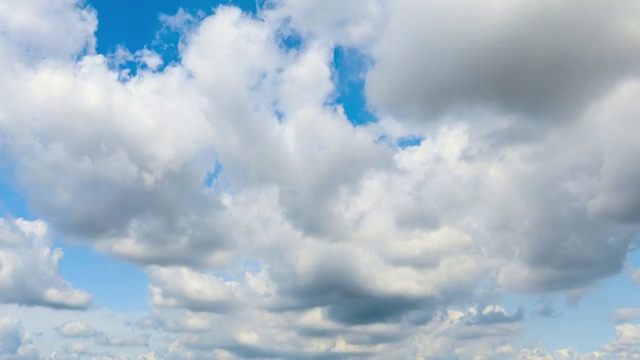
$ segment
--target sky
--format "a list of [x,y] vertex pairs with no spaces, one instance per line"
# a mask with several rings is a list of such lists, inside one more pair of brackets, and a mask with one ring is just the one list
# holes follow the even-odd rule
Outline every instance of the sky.
[[421,0],[267,0],[225,1],[197,0],[2,0],[0,8],[0,359],[462,359],[640,359],[640,122],[640,3],[634,0]]

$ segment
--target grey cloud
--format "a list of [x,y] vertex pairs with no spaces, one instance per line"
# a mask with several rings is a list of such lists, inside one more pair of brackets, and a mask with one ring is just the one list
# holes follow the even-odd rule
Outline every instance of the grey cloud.
[[622,308],[617,310],[616,310],[613,315],[613,320],[617,323],[625,323],[637,318],[640,318],[640,308]]
[[368,297],[347,299],[332,301],[328,308],[327,313],[330,318],[341,323],[353,325],[358,324],[365,324],[391,321],[396,322],[400,321],[405,313],[425,307],[429,306],[429,300],[423,299],[413,299],[409,297],[400,296],[392,297],[384,297],[370,296]]
[[135,326],[142,329],[149,329],[162,330],[173,333],[197,333],[206,332],[212,329],[212,325],[206,314],[203,313],[179,312],[171,314],[166,312],[163,314],[151,314],[140,319],[135,322]]
[[195,311],[204,311],[222,313],[229,312],[241,306],[240,299],[236,293],[234,283],[226,282],[212,274],[201,273],[182,267],[163,268],[154,266],[146,269],[151,281],[149,287],[154,305],[161,307],[168,307],[185,308]]
[[425,229],[430,230],[437,229],[442,225],[435,209],[429,209],[427,204],[429,203],[427,199],[416,199],[416,203],[407,209],[401,210],[398,213],[396,219],[398,226],[407,228],[408,229]]
[[333,360],[349,358],[351,359],[364,358],[371,358],[374,354],[370,352],[364,352],[352,351],[333,354],[329,353],[323,354],[307,354],[299,352],[289,352],[272,349],[258,348],[247,346],[237,345],[227,346],[227,350],[243,358],[255,358],[280,359],[295,359],[302,358],[324,360]]
[[[609,276],[621,271],[632,234],[621,234],[619,238],[615,238],[606,227],[593,221],[578,215],[575,219],[566,218],[564,223],[557,223],[555,219],[544,223],[552,233],[539,227],[523,245],[520,256],[526,268],[519,265],[505,267],[499,276],[500,282],[508,288],[521,291],[542,292],[552,290],[574,289],[586,286],[594,280]],[[603,239],[611,239],[604,244]],[[557,219],[563,219],[561,214]]]
[[18,348],[21,344],[21,340],[20,327],[19,322],[13,319],[7,319],[3,318],[1,324],[0,330],[1,330],[0,337],[2,340],[2,345],[1,353],[4,354],[13,353],[17,353]]
[[627,270],[628,275],[632,281],[636,284],[640,285],[640,269],[636,268],[632,268],[628,267]]
[[622,83],[592,106],[587,113],[585,118],[590,130],[594,134],[591,140],[602,157],[602,164],[598,171],[597,184],[597,193],[592,196],[587,205],[587,213],[593,217],[600,216],[605,217],[613,221],[629,224],[637,224],[640,220],[640,192],[635,185],[636,181],[640,176],[640,167],[635,160],[640,156],[640,148],[637,141],[631,134],[640,130],[640,126],[635,115],[639,112],[640,107],[637,103],[637,97],[640,92],[640,84],[636,78]]
[[20,322],[18,320],[10,318],[0,318],[0,358],[10,360],[35,360],[39,358],[39,353],[25,333]]
[[387,286],[373,269],[385,265],[378,262],[373,255],[345,246],[337,245],[329,250],[323,250],[304,260],[305,264],[296,265],[304,268],[304,271],[296,270],[297,276],[287,273],[281,274],[273,273],[280,286],[277,298],[267,306],[276,311],[302,310],[317,307],[326,307],[326,314],[329,319],[345,325],[356,325],[391,322],[402,322],[404,318],[419,310],[433,311],[443,300],[427,294],[404,294],[399,291],[385,288]]
[[562,120],[576,116],[592,101],[619,81],[638,74],[640,67],[638,47],[639,40],[632,29],[626,25],[634,20],[640,10],[633,0],[620,1],[613,4],[596,1],[573,1],[560,3],[553,1],[502,1],[490,4],[467,1],[442,2],[434,1],[417,2],[400,0],[391,2],[388,26],[375,50],[376,64],[367,77],[366,93],[374,105],[380,112],[422,119],[430,119],[454,108],[484,106],[539,119]]
[[561,313],[560,313],[550,305],[548,304],[544,304],[536,313],[539,315],[543,317],[550,318],[556,318],[562,315]]
[[513,315],[509,315],[500,309],[491,308],[487,308],[473,318],[466,321],[467,325],[489,325],[498,324],[519,322],[523,320],[524,316],[524,310],[521,306]]

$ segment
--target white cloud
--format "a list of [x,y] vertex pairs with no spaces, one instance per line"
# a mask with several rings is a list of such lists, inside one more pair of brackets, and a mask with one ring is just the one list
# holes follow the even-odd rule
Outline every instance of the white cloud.
[[58,308],[85,309],[91,305],[91,296],[84,291],[73,288],[71,284],[62,277],[58,268],[58,264],[63,255],[62,249],[51,249],[51,242],[46,224],[41,221],[27,221],[22,219],[0,218],[0,302],[15,303],[23,305],[37,305]]
[[96,330],[88,324],[84,322],[80,321],[68,321],[54,328],[57,333],[64,337],[73,338],[83,338],[92,337],[96,334]]
[[146,269],[151,281],[150,289],[152,302],[158,307],[183,307],[198,311],[227,312],[238,306],[238,299],[234,292],[234,283],[224,281],[214,275],[199,273],[184,267],[163,268],[154,266]]
[[93,52],[95,43],[94,33],[97,27],[97,21],[95,12],[89,8],[77,7],[83,3],[75,0],[62,0],[54,2],[43,0],[22,1],[18,0],[5,0],[0,5],[0,41],[4,53],[0,56],[0,61],[16,56],[16,59],[28,64],[33,61],[50,60],[57,58],[69,61],[81,51]]
[[630,324],[624,324],[616,327],[617,342],[626,345],[635,345],[640,344],[640,328],[638,325]]
[[324,41],[349,46],[366,46],[378,37],[385,24],[386,16],[386,1],[375,0],[371,1],[351,1],[347,3],[335,0],[325,1],[281,0],[276,0],[276,10],[272,13],[267,12],[267,16],[277,16],[286,18],[297,31],[307,36],[318,37]]

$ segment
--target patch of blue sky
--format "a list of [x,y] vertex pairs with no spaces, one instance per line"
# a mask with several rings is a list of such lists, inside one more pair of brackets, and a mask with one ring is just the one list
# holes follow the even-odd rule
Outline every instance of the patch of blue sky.
[[285,20],[276,31],[277,38],[280,48],[287,52],[293,51],[295,52],[300,51],[303,47],[305,43],[303,36],[292,26],[290,20]]
[[[179,2],[171,0],[139,0],[135,1],[115,0],[87,0],[86,4],[96,10],[98,18],[98,28],[96,32],[97,44],[97,52],[106,55],[112,55],[117,53],[119,49],[124,49],[133,54],[144,49],[152,50],[161,56],[163,64],[155,70],[161,70],[180,60],[179,44],[183,34],[178,30],[164,25],[163,17],[176,15],[180,10],[184,14],[191,15],[196,20],[213,13],[216,7],[223,5],[238,7],[246,13],[256,17],[262,0],[183,0]],[[126,74],[120,79],[125,82],[129,77],[134,76],[141,70],[146,70],[145,65],[135,58],[123,61],[112,61],[112,67]]]
[[223,169],[223,165],[219,162],[217,160],[214,166],[214,169],[206,174],[204,181],[205,186],[209,188],[211,188],[219,177]]
[[148,296],[148,277],[135,265],[119,261],[107,256],[98,253],[89,247],[78,245],[74,246],[57,241],[55,246],[63,249],[64,257],[60,260],[59,267],[64,278],[70,281],[74,287],[88,292],[92,295],[94,307],[123,311],[145,311],[151,308]]
[[383,132],[375,141],[375,143],[381,143],[385,144],[390,145],[392,142],[388,134],[384,133]]
[[[552,294],[537,298],[526,295],[504,295],[504,301],[507,305],[522,304],[526,311],[526,319],[523,330],[521,345],[530,346],[542,345],[546,350],[556,350],[565,348],[569,345],[580,352],[589,352],[598,351],[601,346],[615,341],[615,324],[612,317],[613,313],[618,309],[626,307],[640,307],[640,288],[633,285],[625,274],[621,273],[602,281],[583,293],[576,301],[570,301],[565,293]],[[540,315],[539,311],[545,304],[555,311],[553,317]]]
[[367,108],[367,102],[364,90],[365,86],[365,75],[372,63],[371,59],[357,49],[338,46],[334,49],[333,58],[333,76],[336,89],[335,100],[335,104],[342,106],[347,117],[354,126],[358,126],[377,121],[376,116]]
[[282,122],[283,121],[285,117],[285,113],[276,106],[274,106],[274,115],[278,121],[278,122]]
[[288,52],[291,51],[299,51],[303,48],[304,44],[304,40],[301,35],[294,30],[289,28],[283,28],[279,34],[278,39],[280,48]]
[[183,0],[179,1],[171,0],[138,0],[134,1],[124,0],[87,0],[86,4],[97,10],[99,25],[96,33],[97,41],[97,51],[104,54],[114,52],[118,46],[123,46],[133,52],[146,47],[155,42],[158,31],[162,29],[161,15],[175,15],[180,8],[189,13],[203,12],[207,14],[213,13],[214,9],[221,5],[232,5],[240,8],[245,12],[256,15],[260,2],[253,0]]
[[405,149],[405,148],[417,146],[421,145],[421,144],[424,139],[424,137],[419,135],[409,135],[398,138],[396,142],[397,146],[401,149]]
[[244,262],[244,268],[249,271],[256,273],[262,271],[262,266],[259,262],[249,259],[245,259]]
[[[627,261],[628,265],[629,265],[635,268],[640,268],[640,250],[636,249],[628,254]],[[637,241],[635,242],[639,244],[636,246],[640,246],[640,243]]]

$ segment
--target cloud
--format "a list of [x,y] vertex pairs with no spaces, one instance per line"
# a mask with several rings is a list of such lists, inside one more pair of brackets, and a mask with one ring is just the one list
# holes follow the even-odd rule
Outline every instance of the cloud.
[[70,343],[64,346],[63,351],[67,354],[73,357],[79,357],[81,356],[89,353],[88,347],[84,344],[79,342],[73,342],[75,343]]
[[609,349],[615,351],[637,346],[640,342],[640,329],[637,325],[627,323],[615,326],[616,334],[616,341],[614,344],[606,345],[604,349]]
[[613,320],[618,323],[625,323],[636,318],[640,317],[640,308],[622,308],[617,310],[616,310],[613,315]]
[[521,326],[522,314],[522,309],[512,315],[508,315],[504,309],[497,305],[486,306],[482,311],[474,307],[470,307],[465,311],[449,310],[438,313],[432,322],[425,324],[421,332],[412,340],[414,356],[418,358],[431,359],[470,359],[479,354],[492,358],[512,358],[516,349],[511,346],[512,338]]
[[542,119],[563,120],[579,115],[584,108],[620,81],[637,74],[639,67],[637,48],[638,40],[635,20],[640,10],[635,1],[622,1],[612,5],[594,1],[573,1],[560,3],[553,1],[496,1],[479,3],[465,0],[449,2],[427,1],[418,3],[406,0],[389,1],[389,21],[380,41],[374,48],[376,64],[367,77],[366,92],[374,107],[384,113],[424,120],[434,119],[452,109],[483,107],[519,114],[537,121]]
[[630,278],[634,283],[639,284],[640,284],[640,269],[629,268],[628,267],[627,272]]
[[325,41],[350,46],[366,46],[376,39],[381,29],[385,25],[386,1],[354,1],[347,4],[333,0],[328,2],[295,0],[277,0],[274,12],[265,15],[284,17],[289,21],[291,26],[306,36],[319,36]]
[[552,360],[579,359],[591,360],[592,359],[603,359],[607,360],[620,359],[632,359],[637,358],[640,354],[638,347],[640,343],[640,333],[637,325],[628,323],[615,326],[615,342],[602,345],[598,351],[584,353],[571,348],[566,348],[553,351],[547,351],[540,346],[533,348],[521,348],[518,354],[518,359],[548,359]]
[[[438,354],[444,357],[457,347],[465,348],[466,354],[477,352],[503,354],[507,350],[506,345],[520,327],[519,321],[469,325],[479,312],[473,308],[466,313],[453,311],[432,316],[432,321],[412,324],[408,321],[400,324],[395,322],[360,324],[344,324],[331,319],[326,307],[301,312],[293,311],[282,314],[254,311],[243,313],[213,315],[212,322],[229,324],[223,329],[213,328],[206,332],[186,332],[177,336],[165,350],[157,353],[167,357],[190,354],[196,357],[214,353],[232,354],[240,358],[248,358],[256,356],[273,356],[285,359],[305,358],[338,359],[346,356],[384,358],[405,358],[413,354],[432,355]],[[432,349],[432,339],[437,339],[438,349]],[[493,312],[495,307],[489,307],[485,313]],[[416,334],[424,334],[419,339]],[[256,327],[257,322],[262,326]]]
[[[591,216],[603,216],[618,222],[637,224],[640,219],[640,192],[631,185],[640,175],[640,167],[631,160],[640,154],[640,146],[628,135],[627,131],[636,131],[639,127],[633,116],[639,109],[635,99],[640,93],[640,83],[638,79],[624,82],[589,108],[587,120],[594,133],[598,135],[594,142],[599,148],[604,159],[599,173],[597,187],[597,194],[590,199],[586,207]],[[624,132],[613,130],[625,128]]]
[[96,13],[90,8],[86,7],[76,0],[64,0],[53,3],[45,0],[20,1],[16,0],[6,0],[0,6],[0,33],[2,33],[2,46],[5,51],[0,57],[0,61],[16,55],[20,61],[28,64],[34,61],[57,59],[71,60],[75,56],[83,51],[92,52],[95,44],[95,38],[94,33],[97,27]]
[[58,268],[58,263],[64,254],[61,249],[51,249],[51,241],[49,237],[47,224],[42,221],[29,221],[21,219],[3,218],[0,221],[0,301],[7,303],[14,303],[31,306],[44,306],[67,309],[87,309],[91,304],[91,296],[85,291],[74,289],[71,284],[62,277]]
[[56,332],[60,335],[64,337],[71,338],[86,338],[93,337],[97,333],[95,329],[88,324],[84,322],[78,321],[68,321],[54,328]]
[[206,332],[212,329],[213,326],[212,321],[206,314],[200,313],[182,312],[172,313],[174,314],[160,313],[151,314],[142,318],[135,322],[135,326],[144,329],[150,329],[163,330],[172,333],[195,333]]
[[107,335],[103,333],[98,333],[95,337],[95,341],[97,345],[107,346],[112,347],[148,347],[149,343],[149,339],[148,336],[132,334],[114,335]]
[[238,299],[234,292],[234,283],[224,281],[212,275],[199,273],[184,267],[163,268],[157,267],[148,267],[147,272],[151,281],[149,287],[153,304],[160,307],[182,307],[197,311],[225,312],[230,311],[238,305]]
[[558,312],[555,308],[548,304],[544,304],[537,312],[537,314],[543,317],[554,319],[559,317],[562,316],[562,313],[558,313]]
[[20,322],[18,320],[10,318],[0,318],[0,357],[4,359],[15,359],[17,360],[38,359],[39,355],[37,349],[32,344],[29,338],[25,333]]
[[469,325],[486,325],[506,323],[510,323],[519,322],[523,320],[524,314],[524,310],[521,306],[516,313],[512,315],[508,315],[504,309],[499,306],[496,305],[492,306],[487,306],[471,320],[467,321]]

